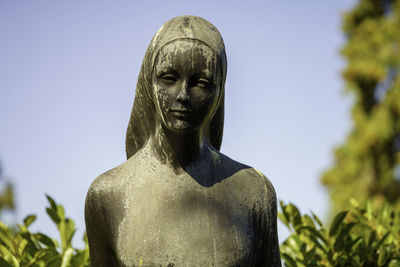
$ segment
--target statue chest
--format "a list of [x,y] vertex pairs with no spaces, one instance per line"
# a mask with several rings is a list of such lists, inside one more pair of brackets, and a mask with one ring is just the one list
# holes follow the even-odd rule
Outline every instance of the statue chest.
[[185,182],[164,180],[163,182],[151,183],[144,183],[132,189],[124,198],[125,211],[116,235],[113,239],[115,243],[116,255],[121,266],[236,266],[245,261],[249,256],[254,237],[253,224],[250,218],[251,209],[246,196],[235,196],[230,184],[217,184],[211,187],[204,187],[192,182]]

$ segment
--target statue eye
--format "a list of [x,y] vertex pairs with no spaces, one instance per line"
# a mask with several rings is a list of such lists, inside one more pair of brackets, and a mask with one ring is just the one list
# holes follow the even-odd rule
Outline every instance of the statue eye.
[[197,80],[196,85],[203,88],[209,88],[211,84],[209,81],[203,78],[201,78]]
[[162,81],[166,83],[167,84],[172,84],[174,83],[178,80],[176,76],[172,74],[166,74],[161,77]]

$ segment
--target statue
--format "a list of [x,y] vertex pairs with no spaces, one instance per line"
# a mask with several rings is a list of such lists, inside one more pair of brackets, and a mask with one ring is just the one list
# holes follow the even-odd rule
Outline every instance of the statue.
[[85,216],[92,267],[124,266],[281,266],[276,224],[277,203],[274,188],[268,179],[259,171],[231,159],[219,151],[222,138],[224,107],[224,88],[227,66],[224,44],[221,35],[214,26],[202,18],[191,16],[181,16],[166,22],[155,34],[147,50],[138,79],[135,98],[126,137],[126,149],[128,160],[119,166],[99,176],[92,184],[86,197]]

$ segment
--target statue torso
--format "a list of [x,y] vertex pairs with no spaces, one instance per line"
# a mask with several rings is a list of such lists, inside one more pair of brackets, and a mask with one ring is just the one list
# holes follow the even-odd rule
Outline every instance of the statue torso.
[[268,216],[265,211],[269,204],[269,194],[274,194],[273,189],[269,192],[265,176],[250,168],[243,168],[221,181],[210,186],[203,186],[185,172],[178,174],[145,151],[141,151],[122,165],[99,177],[97,184],[104,189],[102,202],[106,216],[106,224],[111,226],[108,239],[115,255],[116,260],[120,266],[260,266],[256,264],[265,255],[260,255],[267,245],[264,240],[269,227]]

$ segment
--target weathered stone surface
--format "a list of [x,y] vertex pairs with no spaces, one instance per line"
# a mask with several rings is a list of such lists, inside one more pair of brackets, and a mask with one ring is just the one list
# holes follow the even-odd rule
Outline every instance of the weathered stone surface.
[[224,102],[224,86],[226,74],[226,58],[223,40],[215,27],[201,17],[183,16],[172,19],[162,26],[152,39],[144,59],[136,90],[136,95],[127,133],[126,145],[128,160],[119,166],[99,176],[92,184],[87,195],[85,214],[92,266],[280,266],[279,248],[276,227],[276,197],[272,184],[261,172],[233,160],[219,152],[222,137]]

